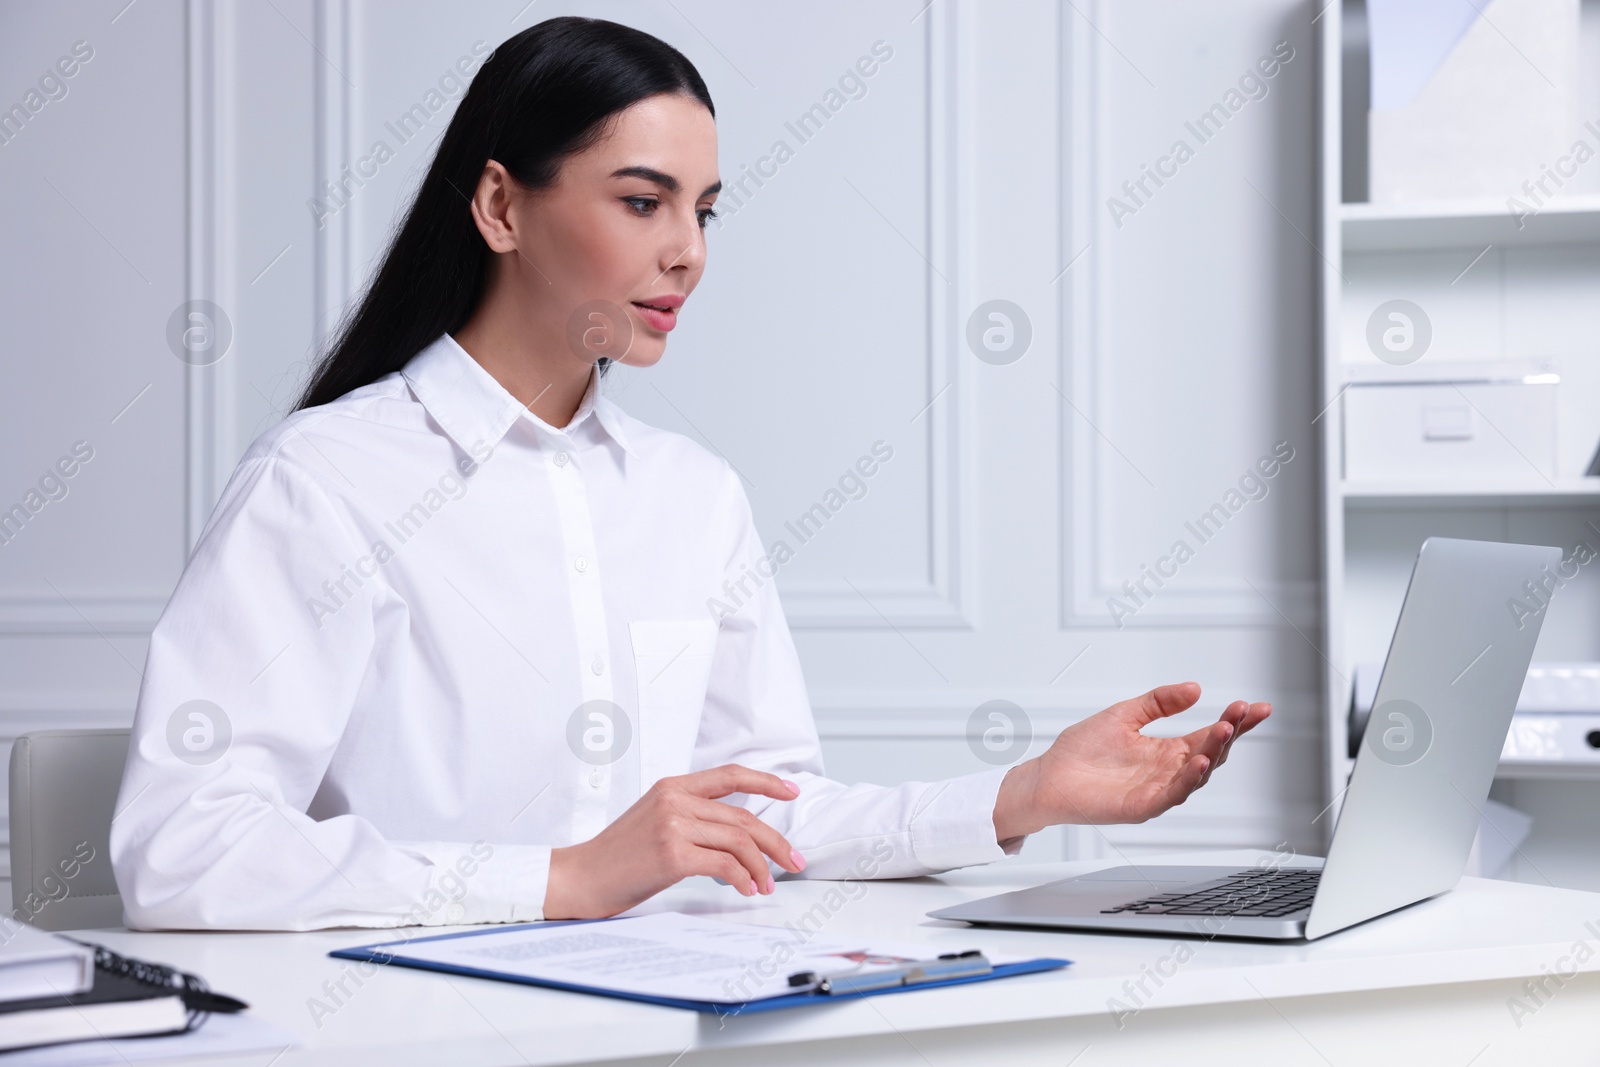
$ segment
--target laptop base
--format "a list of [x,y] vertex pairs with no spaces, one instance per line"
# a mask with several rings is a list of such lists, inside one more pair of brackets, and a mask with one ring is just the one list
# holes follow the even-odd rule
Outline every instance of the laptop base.
[[1227,912],[1238,905],[1222,905],[1220,914],[1152,914],[1112,910],[1159,895],[1189,893],[1232,876],[1255,874],[1263,869],[1233,866],[1153,865],[1116,867],[929,912],[929,916],[987,926],[1043,928],[1178,935],[1207,939],[1302,940],[1310,903],[1285,916],[1252,916]]

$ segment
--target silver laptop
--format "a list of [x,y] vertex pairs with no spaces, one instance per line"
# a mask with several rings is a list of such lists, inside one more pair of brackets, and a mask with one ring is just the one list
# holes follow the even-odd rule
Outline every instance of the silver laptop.
[[982,925],[1078,928],[1262,939],[1317,938],[1450,890],[1457,884],[1465,866],[1544,615],[1512,611],[1512,601],[1525,601],[1529,580],[1537,589],[1563,558],[1558,548],[1430,537],[1418,554],[1326,861],[1314,867],[1122,866],[930,912],[930,916]]

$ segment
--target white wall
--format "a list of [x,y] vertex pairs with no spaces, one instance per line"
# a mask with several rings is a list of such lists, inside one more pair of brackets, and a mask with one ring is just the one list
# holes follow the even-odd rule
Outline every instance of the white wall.
[[[0,7],[0,105],[10,106],[81,39],[95,54],[0,152],[0,191],[11,208],[0,236],[0,313],[7,389],[0,390],[0,504],[8,507],[80,439],[95,456],[0,552],[0,732],[129,721],[149,630],[235,457],[291,404],[311,355],[373,261],[450,115],[451,100],[424,136],[402,145],[384,125],[420,101],[458,59],[555,13],[590,13],[631,23],[672,41],[700,67],[717,103],[724,179],[732,185],[781,138],[794,154],[713,229],[709,270],[661,367],[613,374],[609,389],[636,415],[703,440],[743,473],[764,534],[796,550],[780,579],[833,772],[853,781],[939,776],[982,768],[965,738],[970,713],[992,698],[1020,704],[1041,744],[1070,721],[1165,680],[1200,679],[1206,715],[1233,697],[1274,700],[1279,712],[1190,805],[1142,827],[1044,833],[1026,852],[1039,858],[1195,845],[1318,844],[1320,803],[1314,426],[1314,84],[1312,5],[1284,2],[1014,2],[883,0],[755,8],[725,0],[438,4],[326,0],[107,3]],[[216,301],[232,323],[232,346],[214,366],[187,366],[168,349],[167,320],[187,297]],[[972,311],[995,298],[1021,306],[1032,329],[1027,354],[1006,365],[978,360],[965,338]],[[895,456],[803,546],[784,529],[880,439]],[[1186,529],[1281,440],[1296,457],[1204,545]],[[880,40],[894,55],[803,145],[787,127]],[[1188,128],[1281,40],[1295,56],[1204,145]],[[319,226],[307,200],[381,138],[397,153]],[[1118,626],[1106,602],[1184,538],[1198,551],[1179,571]],[[1119,190],[1181,138],[1194,154],[1138,204]]]

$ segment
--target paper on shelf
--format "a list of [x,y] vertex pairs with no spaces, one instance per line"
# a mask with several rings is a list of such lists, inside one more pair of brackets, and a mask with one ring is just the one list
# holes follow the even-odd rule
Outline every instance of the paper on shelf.
[[[1529,197],[1523,183],[1545,181],[1541,202],[1561,189],[1547,177],[1548,169],[1566,150],[1576,133],[1578,74],[1579,0],[1498,0],[1472,5],[1456,0],[1451,5],[1432,0],[1368,0],[1372,105],[1369,121],[1369,195],[1372,202]],[[1567,186],[1600,180],[1599,174],[1561,178]],[[1441,45],[1458,37],[1436,60]]]
[[1370,42],[1370,102],[1373,111],[1395,110],[1410,104],[1439,68],[1479,14],[1475,7],[1460,0],[1368,0],[1366,7]]

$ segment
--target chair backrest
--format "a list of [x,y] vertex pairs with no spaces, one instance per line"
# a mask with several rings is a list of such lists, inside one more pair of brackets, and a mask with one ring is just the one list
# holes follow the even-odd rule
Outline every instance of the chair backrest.
[[10,851],[14,918],[48,931],[122,925],[122,904],[110,862],[109,834],[129,744],[129,729],[41,730],[17,738],[10,757]]

